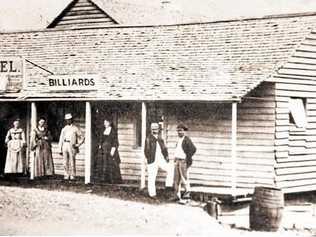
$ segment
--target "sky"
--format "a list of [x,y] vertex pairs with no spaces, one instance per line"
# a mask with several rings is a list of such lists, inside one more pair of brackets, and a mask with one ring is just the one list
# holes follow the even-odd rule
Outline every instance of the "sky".
[[11,31],[18,30],[22,30],[37,29],[41,28],[53,19],[54,19],[53,15],[59,14],[67,4],[68,0],[0,0],[1,4],[0,13],[0,30]]
[[[261,17],[267,15],[283,14],[288,13],[311,12],[316,11],[316,0],[104,0],[113,2],[128,3],[130,8],[132,4],[145,6],[149,9],[152,7],[170,10],[180,12],[185,16],[194,16],[187,19],[197,19],[200,21],[212,21],[217,20],[256,17]],[[0,12],[0,31],[14,31],[36,29],[44,28],[60,13],[70,0],[0,0],[1,5]]]

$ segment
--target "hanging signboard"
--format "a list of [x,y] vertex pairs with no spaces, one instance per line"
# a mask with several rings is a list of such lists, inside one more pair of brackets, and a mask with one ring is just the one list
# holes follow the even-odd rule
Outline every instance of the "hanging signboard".
[[48,85],[49,90],[54,91],[72,91],[93,90],[97,90],[97,86],[99,81],[99,75],[92,74],[89,74],[85,75],[53,75],[48,77],[47,85]]
[[21,57],[6,57],[4,58],[0,57],[0,75],[6,74],[7,75],[22,75],[23,71],[23,61]]
[[0,57],[0,93],[7,93],[16,92],[20,91],[22,87],[23,75],[23,61],[22,57],[16,56],[14,57]]

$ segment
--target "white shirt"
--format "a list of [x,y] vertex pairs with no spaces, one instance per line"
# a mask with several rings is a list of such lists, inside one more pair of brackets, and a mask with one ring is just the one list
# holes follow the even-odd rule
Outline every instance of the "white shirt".
[[157,140],[156,144],[155,159],[155,161],[160,159],[164,159],[164,157],[162,153],[161,148]]
[[180,159],[185,159],[186,157],[186,155],[183,150],[182,145],[184,138],[184,136],[180,138],[179,139],[176,146],[175,153],[175,158]]
[[76,126],[72,124],[71,125],[67,125],[62,129],[59,141],[59,147],[61,151],[62,149],[62,147],[65,142],[69,142],[70,145],[77,145],[77,146],[81,145],[84,141],[84,137],[82,134],[80,129]]
[[66,125],[64,128],[64,140],[69,141],[71,141],[73,134],[77,132],[77,128],[71,124],[72,125]]
[[105,135],[109,135],[111,131],[111,128],[113,127],[109,127],[105,128],[105,129],[103,133]]

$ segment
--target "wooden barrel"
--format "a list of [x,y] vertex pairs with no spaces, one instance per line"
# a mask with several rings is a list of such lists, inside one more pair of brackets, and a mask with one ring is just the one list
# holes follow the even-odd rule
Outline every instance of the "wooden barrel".
[[249,218],[250,228],[254,230],[263,231],[278,231],[279,227],[282,217],[284,206],[284,196],[281,190],[276,188],[266,187],[255,187],[255,189],[250,207]]

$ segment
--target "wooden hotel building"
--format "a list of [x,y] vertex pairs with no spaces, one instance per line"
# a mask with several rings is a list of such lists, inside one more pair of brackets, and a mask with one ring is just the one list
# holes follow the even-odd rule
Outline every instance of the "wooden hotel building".
[[[144,139],[151,122],[160,122],[163,135],[172,157],[177,138],[176,125],[180,120],[189,126],[188,133],[198,148],[190,172],[192,189],[197,192],[216,193],[234,196],[252,193],[255,186],[266,186],[279,187],[286,193],[316,190],[316,31],[316,13],[276,16],[238,20],[172,25],[125,26],[120,24],[95,2],[88,0],[74,0],[45,30],[24,32],[0,33],[0,75],[1,83],[0,106],[0,122],[6,129],[17,114],[21,118],[29,140],[31,130],[39,116],[46,116],[54,137],[53,156],[57,174],[63,174],[63,161],[57,150],[57,144],[65,112],[74,113],[76,123],[83,129],[86,138],[76,162],[78,175],[84,177],[86,183],[98,182],[101,172],[95,165],[95,144],[105,116],[111,116],[118,129],[121,160],[121,171],[124,182],[137,182],[142,187],[146,186],[146,167],[143,154]],[[163,179],[165,174],[160,172],[159,179]],[[1,132],[1,142],[6,134]]]

